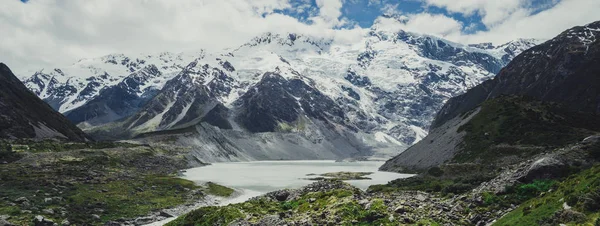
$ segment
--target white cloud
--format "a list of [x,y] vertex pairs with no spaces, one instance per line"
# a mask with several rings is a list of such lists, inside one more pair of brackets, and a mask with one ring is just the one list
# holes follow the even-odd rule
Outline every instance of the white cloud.
[[444,37],[460,32],[462,29],[462,24],[456,20],[452,18],[440,14],[436,15],[427,13],[417,14],[408,16],[409,20],[405,24],[405,29],[421,33],[430,34],[436,35]]
[[319,16],[310,19],[318,26],[322,26],[331,28],[341,26],[344,22],[339,20],[342,14],[341,9],[343,5],[341,0],[316,0],[317,7],[319,7]]
[[29,70],[37,70],[43,67],[55,67],[72,63],[81,58],[96,57],[113,53],[129,53],[170,51],[176,52],[206,49],[214,51],[239,45],[264,32],[298,32],[321,36],[337,36],[332,28],[346,22],[341,16],[342,0],[331,0],[319,1],[319,14],[311,18],[316,23],[309,25],[299,22],[296,18],[272,12],[291,8],[289,0],[129,0],[81,0],[31,0],[26,5],[16,0],[0,0],[0,25],[2,32],[0,47],[2,54],[0,60],[18,71]]
[[[308,5],[311,0],[296,2],[289,0],[77,0],[30,0],[26,5],[16,0],[0,0],[0,26],[2,32],[0,44],[0,61],[5,62],[18,72],[27,69],[37,70],[44,67],[58,67],[75,62],[81,58],[96,57],[113,53],[152,53],[164,51],[178,52],[205,49],[214,51],[239,45],[264,32],[295,32],[324,37],[332,37],[345,42],[357,41],[365,30],[355,27],[344,29],[337,28],[356,26],[342,15],[342,6],[358,0],[316,0],[318,10]],[[435,6],[445,8],[451,12],[467,15],[479,14],[488,30],[470,34],[474,27],[472,23],[464,24],[446,15],[432,13],[426,10],[421,13],[404,13],[404,22],[386,21],[379,17],[380,26],[442,36],[450,40],[464,43],[487,42],[502,43],[518,38],[550,38],[571,27],[599,20],[600,0],[549,0],[543,6],[544,10],[536,14],[529,0],[417,0],[424,2],[425,6]],[[388,1],[369,0],[369,4],[391,13],[402,13],[402,2],[392,6]],[[309,25],[289,16],[273,12],[277,10],[289,10],[297,12],[308,12]]]
[[444,8],[451,12],[461,13],[467,15],[471,15],[477,13],[482,16],[482,22],[487,26],[492,26],[501,21],[502,21],[523,7],[529,1],[525,0],[424,0],[426,4],[433,6]]
[[419,32],[436,34],[456,42],[467,43],[494,42],[492,43],[499,44],[520,38],[527,38],[548,39],[571,27],[583,25],[600,19],[600,1],[596,0],[549,0],[544,4],[532,5],[532,1],[522,0],[504,0],[500,1],[482,0],[423,0],[427,6],[435,6],[447,9],[449,12],[460,13],[468,17],[476,13],[483,17],[481,22],[489,29],[472,34],[468,34],[463,31],[472,32],[474,24],[470,24],[466,27],[458,21],[443,15],[433,15],[427,12],[414,15],[409,15],[410,21],[406,22],[404,29]]
[[395,32],[402,30],[433,35],[446,38],[453,37],[460,34],[463,26],[460,22],[452,18],[439,14],[419,13],[421,14],[413,14],[403,15],[397,18],[379,17],[376,22],[377,29],[388,31]]
[[489,29],[489,31],[481,31],[471,35],[465,35],[455,39],[458,41],[471,43],[478,42],[490,42],[501,43],[520,38],[527,38],[548,39],[557,35],[563,31],[572,27],[584,25],[595,21],[600,20],[600,1],[594,0],[563,0],[551,8],[532,15],[532,10],[520,9],[516,11],[506,18]]

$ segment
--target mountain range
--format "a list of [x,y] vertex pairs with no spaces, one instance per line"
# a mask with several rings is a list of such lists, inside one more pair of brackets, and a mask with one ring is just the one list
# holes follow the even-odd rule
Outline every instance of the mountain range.
[[[435,114],[450,97],[458,95],[492,77],[514,57],[539,42],[535,40],[518,40],[498,46],[489,44],[463,45],[432,36],[391,29],[389,23],[400,23],[398,17],[386,16],[377,20],[360,41],[350,44],[340,44],[334,39],[322,38],[301,34],[263,34],[238,47],[215,53],[204,51],[190,53],[128,56],[116,54],[94,59],[85,59],[65,68],[39,71],[23,80],[29,89],[97,139],[125,139],[134,138],[158,140],[199,148],[198,157],[211,161],[266,159],[313,159],[370,156],[388,157],[394,155],[425,137]],[[258,151],[248,151],[248,144]]]

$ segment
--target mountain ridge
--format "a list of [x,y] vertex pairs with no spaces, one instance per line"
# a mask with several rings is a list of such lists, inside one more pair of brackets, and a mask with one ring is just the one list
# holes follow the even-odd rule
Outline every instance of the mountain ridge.
[[[301,112],[324,122],[335,122],[336,126],[345,127],[346,133],[355,133],[352,137],[370,137],[357,139],[375,148],[384,145],[388,156],[400,151],[424,137],[434,114],[447,99],[491,77],[504,64],[503,57],[512,58],[518,51],[534,44],[523,41],[508,45],[517,52],[505,52],[504,48],[482,49],[461,45],[430,36],[381,28],[375,26],[358,42],[351,45],[337,43],[332,40],[297,34],[280,34],[266,33],[235,49],[219,53],[201,52],[197,54],[164,54],[166,61],[159,62],[160,57],[133,58],[122,55],[101,58],[101,62],[85,68],[92,68],[95,74],[88,78],[99,83],[90,99],[76,103],[81,105],[64,113],[81,127],[103,139],[128,138],[143,133],[188,127],[207,121],[202,118],[218,104],[224,108],[210,117],[218,116],[213,123],[230,129],[254,132],[273,132],[274,125],[286,127],[283,131],[289,131],[288,126],[300,124],[282,120],[287,123],[273,122],[268,130],[261,130],[239,124],[234,116],[250,105],[238,105],[245,95],[257,88],[266,73],[275,73],[283,78],[282,82],[292,81],[296,85],[291,89],[301,89],[316,94],[305,96],[325,101],[318,111],[337,109],[337,113],[322,115],[314,114],[310,101],[300,98],[301,104],[288,110]],[[141,82],[128,78],[142,73],[147,67],[155,67],[160,75]],[[178,94],[170,86],[187,89],[193,86],[205,90],[201,92],[190,91]],[[99,70],[105,64],[109,64],[112,74]],[[32,78],[28,85],[34,90],[39,86]],[[305,137],[313,137],[293,128],[291,131]],[[288,89],[286,93],[294,93],[294,99],[304,95]],[[60,100],[63,95],[53,95],[48,101]],[[201,103],[192,104],[191,100],[196,98],[207,100]],[[120,99],[127,100],[122,104],[115,104],[110,101]],[[105,132],[112,129],[119,127],[118,133]],[[80,97],[81,91],[69,92]],[[127,74],[115,77],[114,73]],[[124,127],[114,126],[122,123]]]

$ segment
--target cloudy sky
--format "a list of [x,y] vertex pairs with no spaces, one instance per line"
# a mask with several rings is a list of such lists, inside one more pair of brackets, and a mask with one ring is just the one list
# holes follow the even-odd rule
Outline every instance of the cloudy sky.
[[493,42],[499,44],[518,38],[531,38],[548,39],[573,26],[586,24],[600,19],[600,0],[125,0],[0,0],[0,27],[2,32],[0,44],[0,61],[6,63],[18,73],[44,68],[65,66],[83,58],[97,57],[113,53],[154,53],[164,51],[178,52],[205,49],[214,51],[237,46],[264,32],[297,32],[333,38],[340,42],[356,42],[380,15],[385,14],[400,14],[407,19],[398,27],[410,31],[438,35],[457,42],[468,43]]

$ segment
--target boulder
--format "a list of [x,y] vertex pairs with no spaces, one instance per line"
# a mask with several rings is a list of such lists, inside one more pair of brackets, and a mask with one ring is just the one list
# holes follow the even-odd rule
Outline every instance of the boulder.
[[546,156],[535,161],[526,169],[522,176],[519,180],[524,183],[529,183],[535,180],[540,179],[549,179],[561,177],[567,175],[569,169],[568,165],[563,162],[559,159],[555,157],[550,156]]
[[4,219],[0,219],[0,226],[13,226],[15,225],[11,223]]
[[14,202],[18,204],[23,204],[21,203],[29,202],[29,200],[25,197],[19,197],[21,198],[17,198]]
[[44,218],[43,216],[39,215],[38,215],[34,217],[33,222],[34,226],[51,226],[58,225],[52,221],[52,220]]
[[43,214],[50,215],[54,215],[54,213],[55,213],[53,209],[43,209],[42,212]]
[[280,190],[282,191],[278,191],[274,194],[274,198],[278,201],[286,201],[290,194],[288,190]]

